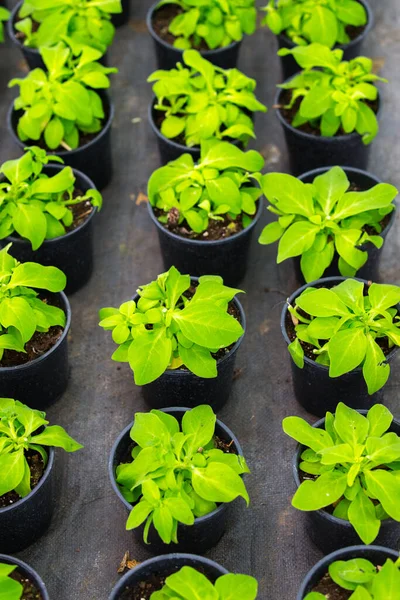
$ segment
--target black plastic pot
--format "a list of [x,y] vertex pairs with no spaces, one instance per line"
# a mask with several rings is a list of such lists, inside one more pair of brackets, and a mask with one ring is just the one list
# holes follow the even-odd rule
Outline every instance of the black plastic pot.
[[362,558],[370,561],[376,566],[382,566],[388,558],[394,561],[398,560],[398,553],[390,549],[375,545],[367,546],[357,545],[335,551],[322,559],[308,572],[300,587],[296,600],[303,600],[321,580],[328,571],[330,565],[336,561],[346,561],[358,558]]
[[[19,237],[10,236],[0,242],[4,246],[12,241],[11,254],[21,262],[33,261],[46,266],[55,266],[61,269],[67,276],[67,284],[65,292],[71,294],[79,289],[89,281],[93,268],[93,220],[98,208],[94,208],[86,220],[80,226],[60,237],[44,241],[41,247],[34,252],[30,242]],[[95,188],[94,184],[81,171],[73,170],[76,178],[75,188],[84,193],[89,189]],[[64,168],[62,165],[49,165],[44,168],[44,173],[52,176]]]
[[[369,33],[373,26],[373,13],[371,8],[366,0],[358,0],[364,7],[366,9],[368,21],[362,33],[347,44],[334,46],[335,48],[343,50],[343,60],[351,60],[361,55],[361,48],[366,37]],[[291,54],[280,58],[284,79],[287,79],[299,71],[299,65]],[[289,37],[284,34],[280,34],[277,36],[279,49],[284,48],[293,49],[296,45]]]
[[69,374],[68,355],[68,344],[67,340],[71,322],[71,309],[66,295],[62,291],[59,295],[62,309],[66,312],[66,323],[64,331],[54,346],[47,352],[36,359],[25,364],[7,367],[0,367],[0,397],[15,398],[33,408],[42,410],[62,396],[67,386]]
[[[109,184],[113,176],[111,145],[111,126],[114,116],[114,106],[109,97],[106,93],[102,92],[100,94],[102,98],[106,116],[106,120],[103,128],[96,137],[83,146],[71,151],[49,151],[51,154],[59,156],[63,159],[65,164],[75,169],[84,173],[89,179],[93,181],[97,189],[101,190]],[[7,120],[8,130],[16,143],[22,152],[27,145],[37,145],[37,142],[22,142],[17,135],[17,123],[22,111],[14,111],[14,103],[12,103],[8,112]]]
[[[142,395],[147,404],[152,408],[164,408],[170,406],[183,406],[191,408],[203,404],[209,404],[215,412],[221,409],[229,398],[233,382],[236,355],[244,336],[244,334],[224,357],[217,361],[217,368],[218,374],[216,378],[202,378],[197,376],[190,371],[177,369],[165,371],[159,378],[152,382],[142,386]],[[240,321],[245,333],[246,329],[245,313],[240,302],[234,297],[234,303],[240,314]]]
[[[380,249],[376,248],[372,243],[368,242],[360,246],[360,250],[368,251],[368,259],[364,266],[357,272],[357,277],[375,282],[379,280],[379,268],[383,247]],[[368,172],[358,169],[343,166],[342,168],[346,173],[349,179],[350,183],[354,184],[363,191],[371,188],[377,184],[381,183],[380,179]],[[324,167],[303,174],[298,178],[305,183],[312,183],[317,176],[326,172],[330,168]],[[340,272],[338,266],[339,255],[335,253],[334,258],[330,266],[324,271],[324,277],[340,276]],[[396,206],[395,209],[391,214],[389,222],[380,234],[385,243],[387,236],[395,221],[396,215]],[[304,277],[301,271],[300,264],[300,257],[294,257],[294,262],[298,281],[304,282]]]
[[[177,62],[182,62],[183,50],[176,48],[162,39],[156,32],[153,26],[154,14],[159,3],[158,1],[151,6],[147,14],[146,22],[148,30],[153,39],[156,54],[158,69],[169,70],[175,68]],[[235,68],[238,60],[239,52],[241,45],[241,41],[232,43],[224,48],[218,48],[214,50],[208,50],[200,52],[202,56],[216,66],[226,69]]]
[[154,213],[149,202],[148,207],[150,216],[157,229],[165,270],[174,265],[180,272],[189,273],[199,276],[210,274],[220,275],[223,279],[225,284],[234,287],[242,281],[246,273],[250,244],[254,229],[261,216],[263,209],[263,203],[261,198],[258,202],[257,212],[252,222],[247,228],[236,234],[224,239],[212,241],[193,240],[185,238],[171,232],[160,223]]
[[[305,355],[303,369],[299,368],[291,359],[293,383],[296,399],[308,412],[317,416],[325,416],[327,411],[334,412],[338,403],[342,402],[354,409],[369,409],[373,405],[383,400],[384,388],[369,396],[367,386],[363,377],[362,368],[358,367],[352,371],[336,378],[329,378],[329,367],[316,363]],[[293,305],[297,297],[308,287],[332,287],[347,279],[343,277],[326,277],[302,286],[292,294],[283,308],[281,318],[281,329],[283,337],[288,345],[292,342],[287,334],[286,325],[287,319],[289,315],[288,304]],[[396,347],[387,355],[386,360],[390,363],[399,348]],[[360,280],[367,284],[366,280]]]
[[[143,535],[144,526],[138,527],[132,531],[136,543],[140,544],[156,555],[167,554],[173,550],[177,552],[195,552],[199,554],[203,554],[216,545],[224,534],[226,522],[230,504],[222,503],[212,513],[196,519],[192,526],[178,525],[178,544],[165,544],[159,536],[153,525],[150,527],[148,539],[149,545],[144,544]],[[133,443],[130,437],[130,432],[133,422],[125,428],[117,439],[112,449],[108,464],[110,480],[114,491],[129,513],[132,509],[132,505],[123,497],[116,482],[115,473],[117,466],[126,459],[129,448]],[[231,430],[217,419],[215,433],[222,440],[229,442],[233,441],[232,447],[236,454],[243,456],[243,452],[239,442]],[[164,408],[164,412],[172,415],[180,421],[188,408],[183,407]]]
[[54,505],[53,498],[54,487],[53,482],[53,477],[55,454],[54,450],[51,446],[48,450],[48,462],[44,473],[37,486],[33,488],[29,495],[6,507],[0,509],[0,552],[9,553],[18,552],[26,548],[42,536],[49,526],[53,512]]
[[[307,523],[306,529],[312,541],[324,554],[328,554],[342,548],[359,545],[360,539],[350,522],[336,517],[324,510],[305,512]],[[400,523],[389,518],[381,522],[381,527],[378,535],[375,541],[376,545],[388,547],[398,550],[400,542]],[[305,446],[299,445],[293,460],[293,473],[297,488],[301,482],[299,475],[299,466],[301,454],[305,450]],[[394,419],[389,430],[400,436],[400,422]],[[313,427],[320,428],[324,427],[325,420],[324,418],[313,424]],[[366,415],[367,411],[361,409],[362,414]]]
[[[362,141],[362,137],[356,132],[349,134],[326,137],[304,132],[292,126],[284,117],[280,109],[276,109],[276,114],[283,128],[289,155],[291,173],[296,176],[320,167],[342,165],[353,167],[364,170],[367,168],[371,144],[365,145]],[[280,106],[282,102],[282,96],[286,90],[278,89],[275,99],[275,105]],[[377,115],[379,117],[381,105],[381,98],[379,98],[379,107]]]
[[121,5],[122,3],[122,13],[114,14],[112,17],[112,22],[115,27],[119,27],[125,24],[129,21],[130,15],[130,0],[122,0]]
[[19,559],[14,557],[9,556],[4,554],[0,554],[0,563],[3,563],[11,565],[17,565],[17,571],[25,577],[32,583],[34,584],[37,589],[40,593],[42,600],[49,600],[49,596],[46,588],[44,583],[38,573],[27,564]]

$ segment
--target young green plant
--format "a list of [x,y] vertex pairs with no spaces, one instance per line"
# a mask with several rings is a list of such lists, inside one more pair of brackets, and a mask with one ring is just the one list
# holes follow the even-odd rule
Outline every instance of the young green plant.
[[338,49],[332,51],[327,47],[317,43],[306,46],[298,46],[292,49],[283,48],[277,53],[281,56],[293,55],[303,71],[285,83],[278,86],[291,96],[281,108],[294,110],[295,114],[290,123],[295,129],[308,123],[316,133],[326,137],[349,134],[355,132],[362,136],[362,140],[365,145],[370,144],[377,135],[379,128],[376,114],[379,106],[378,89],[373,83],[377,81],[386,82],[388,81],[372,73],[373,65],[372,59],[361,56],[349,61],[342,61],[343,51]]
[[96,61],[101,57],[101,53],[97,50],[74,43],[68,39],[69,46],[62,42],[50,48],[42,47],[40,51],[47,70],[34,69],[24,78],[15,78],[8,83],[9,87],[20,86],[20,95],[14,100],[14,110],[23,114],[18,118],[17,133],[21,141],[34,140],[42,140],[49,150],[70,150],[78,148],[81,142],[81,136],[85,134],[95,134],[101,131],[106,116],[101,96],[94,89],[108,89],[110,85],[108,74],[117,72],[116,68],[107,68]]
[[6,600],[21,600],[24,589],[21,583],[11,577],[11,574],[17,569],[17,565],[10,564],[0,563],[0,598],[4,598]]
[[[351,600],[387,600],[394,599],[399,595],[400,583],[400,564],[398,559],[395,563],[392,559],[387,559],[383,565],[376,566],[368,560],[363,558],[355,558],[345,561],[334,561],[329,567],[329,576],[339,588],[352,592],[348,598]],[[311,592],[306,596],[304,600],[327,600],[328,596],[317,592]]]
[[0,6],[0,42],[4,42],[4,22],[8,20],[10,16],[10,11],[3,6]]
[[115,29],[111,21],[111,16],[122,12],[121,0],[24,0],[18,14],[19,19],[15,24],[15,29],[24,35],[24,44],[31,48],[41,48],[55,45],[67,36],[78,43],[94,48],[104,54],[113,41]]
[[349,28],[366,26],[368,19],[367,12],[362,4],[356,0],[329,0],[329,2],[321,2],[321,0],[269,0],[267,6],[263,9],[266,13],[263,23],[267,25],[274,34],[278,35],[282,33],[291,39],[296,45],[304,46],[310,43],[319,43],[330,48],[337,44],[343,45],[350,42]]
[[270,173],[260,177],[261,187],[270,204],[267,209],[277,216],[278,220],[271,223],[264,228],[259,239],[260,244],[270,244],[279,240],[277,260],[278,264],[292,257],[301,256],[300,267],[306,282],[311,282],[320,278],[338,254],[338,269],[343,276],[352,277],[368,261],[368,246],[359,248],[368,242],[381,249],[384,239],[379,234],[383,231],[382,222],[395,208],[393,201],[399,191],[391,184],[380,183],[364,191],[351,191],[351,182],[342,168],[334,167],[315,178],[312,184],[304,183],[291,175],[278,173]]
[[[249,497],[241,475],[250,471],[243,456],[218,449],[215,437],[216,416],[209,405],[202,405],[184,413],[181,425],[175,417],[161,411],[153,410],[149,413],[136,413],[130,435],[135,445],[132,451],[133,462],[122,464],[117,467],[116,478],[124,498],[134,506],[128,518],[126,526],[128,530],[136,528],[145,523],[144,532],[144,540],[147,544],[149,529],[152,523],[165,544],[178,543],[178,524],[193,525],[195,518],[209,514],[217,508],[217,504],[231,502],[241,496],[249,505]],[[232,440],[223,440],[229,444]]]
[[32,409],[18,401],[6,398],[0,398],[0,497],[14,490],[22,498],[28,495],[31,491],[31,473],[27,455],[30,450],[40,454],[45,468],[48,461],[48,454],[45,447],[61,447],[67,452],[74,452],[83,446],[71,438],[62,427],[56,425],[48,426],[45,413]]
[[210,600],[256,600],[258,588],[257,580],[250,576],[238,574],[228,574],[220,576],[213,585],[206,576],[190,566],[184,566],[177,572],[167,577],[164,585],[161,590],[152,593],[150,600],[168,600],[172,598],[176,600],[194,600],[193,591],[195,589],[198,598]]
[[12,245],[10,244],[0,251],[0,360],[3,358],[4,350],[13,350],[18,352],[25,353],[25,345],[33,336],[37,332],[47,332],[51,326],[65,327],[66,317],[63,310],[46,302],[40,298],[36,289],[46,290],[53,293],[62,291],[66,284],[66,278],[63,272],[55,267],[45,267],[33,262],[20,263],[8,253]]
[[75,187],[75,177],[71,167],[66,167],[52,176],[46,175],[43,171],[44,167],[51,161],[64,163],[60,157],[47,155],[45,151],[37,147],[30,147],[21,158],[5,162],[0,168],[0,173],[5,176],[6,181],[0,184],[0,240],[15,233],[31,242],[32,249],[36,250],[43,244],[44,240],[57,238],[64,235],[74,222],[73,207],[83,203],[88,203],[90,213],[94,207],[100,210],[102,203],[102,195],[95,189],[89,189],[86,193],[79,195]]
[[296,300],[294,306],[289,306],[289,311],[295,326],[296,339],[287,347],[296,365],[302,369],[304,365],[304,351],[302,343],[312,346],[316,362],[329,368],[329,376],[335,378],[361,367],[368,391],[372,395],[384,386],[390,376],[390,367],[386,360],[386,353],[400,345],[400,320],[398,312],[398,304],[400,300],[400,287],[386,284],[373,284],[366,286],[363,282],[352,279],[347,279],[331,289],[308,287]]
[[151,175],[148,185],[148,196],[151,206],[162,211],[158,218],[160,222],[166,224],[178,214],[178,225],[182,224],[197,235],[206,231],[212,221],[228,222],[227,229],[233,234],[237,232],[237,220],[240,218],[242,228],[247,227],[252,221],[257,210],[256,202],[263,193],[255,183],[254,173],[258,172],[264,167],[264,159],[257,151],[244,152],[232,144],[215,140],[201,142],[201,157],[199,162],[195,165],[191,154],[186,154],[158,169]]
[[138,299],[123,303],[119,308],[105,308],[100,310],[100,326],[112,332],[113,341],[120,346],[113,354],[112,359],[121,362],[130,362],[136,385],[144,385],[157,379],[168,369],[176,369],[184,366],[199,377],[212,378],[217,377],[217,362],[213,354],[234,344],[244,333],[243,327],[228,311],[228,305],[240,290],[224,286],[221,278],[217,276],[200,276],[198,286],[194,288],[189,275],[181,275],[175,267],[171,267],[168,272],[164,273],[151,283],[140,287],[137,291]]
[[195,50],[188,50],[183,53],[183,60],[186,66],[177,62],[177,68],[169,71],[156,71],[148,78],[148,82],[157,82],[152,87],[157,99],[155,110],[165,114],[160,130],[165,137],[172,139],[183,136],[188,147],[199,145],[202,140],[214,137],[235,139],[246,145],[250,138],[255,138],[254,127],[251,113],[258,111],[266,112],[267,108],[257,99],[254,93],[256,82],[236,69],[223,70],[205,59]]
[[175,35],[174,46],[181,49],[200,48],[203,42],[211,49],[221,48],[242,40],[244,34],[250,35],[255,33],[257,13],[255,6],[255,0],[232,0],[228,2],[217,0],[161,0],[157,6],[157,9],[170,4],[179,8],[179,13],[173,18],[168,27],[169,34]]
[[400,506],[398,500],[400,496],[400,438],[395,432],[389,432],[394,417],[387,408],[379,404],[373,406],[365,416],[339,402],[335,415],[327,412],[324,425],[320,428],[313,427],[299,417],[286,417],[283,422],[283,431],[303,446],[298,467],[304,478],[293,497],[292,505],[302,511],[316,511],[329,507],[333,508],[333,516],[351,523],[361,540],[366,544],[371,544],[377,537],[383,520],[390,518],[400,522]]

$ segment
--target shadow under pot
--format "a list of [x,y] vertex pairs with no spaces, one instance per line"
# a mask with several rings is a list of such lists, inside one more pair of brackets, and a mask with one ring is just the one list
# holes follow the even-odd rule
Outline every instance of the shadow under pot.
[[[195,552],[199,554],[203,554],[216,545],[225,532],[227,517],[229,513],[230,503],[222,503],[212,512],[204,516],[195,519],[194,524],[190,526],[179,523],[177,532],[178,544],[165,544],[161,539],[153,524],[150,527],[148,537],[149,544],[145,544],[143,538],[144,524],[132,530],[136,543],[140,544],[153,554],[157,555],[168,554],[173,550],[177,552]],[[123,496],[116,481],[115,475],[117,466],[128,459],[134,443],[130,437],[130,433],[133,422],[124,429],[116,441],[112,449],[108,465],[111,484],[115,492],[129,513],[133,507]],[[225,442],[231,444],[231,448],[235,454],[243,456],[243,452],[238,440],[229,428],[217,419],[215,429],[215,435]],[[164,408],[164,412],[173,416],[180,422],[188,408],[183,407]]]
[[54,304],[62,308],[66,315],[66,322],[64,330],[53,346],[38,357],[23,364],[13,364],[13,366],[0,366],[0,397],[11,398],[17,398],[31,408],[42,410],[59,399],[67,388],[69,374],[68,353],[68,335],[71,323],[71,308],[66,296],[62,291],[58,294],[51,294],[46,292],[41,296],[49,300],[54,298]]
[[[306,512],[306,529],[312,541],[324,554],[328,554],[339,549],[360,544],[360,539],[350,522],[332,515],[326,509]],[[379,533],[375,541],[376,545],[388,547],[389,548],[398,549],[400,541],[400,523],[390,518],[381,521],[381,525]],[[299,471],[299,465],[301,461],[301,455],[307,447],[298,444],[298,448],[293,460],[293,473],[297,488],[300,486],[301,482]],[[388,431],[400,435],[400,422],[394,419]],[[314,428],[324,428],[325,422],[325,417],[313,424]],[[367,413],[366,409],[358,411],[365,416]]]
[[[76,149],[70,150],[49,150],[42,142],[42,147],[51,154],[59,156],[64,160],[64,164],[84,173],[94,184],[97,189],[101,190],[109,184],[113,176],[111,145],[111,127],[114,116],[114,106],[109,97],[106,93],[100,92],[99,94],[102,100],[105,113],[105,119],[103,128],[98,134],[91,134],[91,139]],[[15,111],[13,102],[8,112],[7,121],[9,131],[14,140],[22,152],[28,145],[40,145],[40,142],[31,140],[24,142],[20,140],[17,134],[17,123],[24,111]]]
[[[349,43],[341,45],[337,45],[333,48],[343,50],[343,59],[341,60],[347,61],[351,60],[361,55],[361,48],[366,37],[373,27],[373,13],[371,8],[366,0],[358,0],[360,4],[362,4],[366,11],[367,15],[367,23],[363,28],[359,27],[358,28],[352,27],[354,34],[350,34],[351,40]],[[292,55],[288,55],[280,58],[284,80],[289,78],[298,72],[299,68],[298,64]],[[297,46],[288,36],[282,33],[277,36],[279,49],[284,48],[292,49]]]
[[190,273],[197,276],[208,275],[220,275],[223,279],[225,285],[235,287],[243,280],[246,274],[250,246],[253,233],[263,211],[263,203],[261,197],[257,203],[257,210],[251,224],[241,231],[225,238],[214,240],[186,238],[170,231],[159,221],[155,214],[152,206],[148,202],[148,208],[150,216],[157,229],[164,266],[167,271],[173,265],[181,272]]
[[[286,114],[284,108],[276,108],[276,114],[282,126],[289,155],[291,173],[296,176],[320,167],[327,167],[339,165],[344,165],[366,170],[369,158],[371,144],[365,145],[362,140],[362,136],[356,132],[328,137],[320,135],[319,130],[315,129],[315,134],[293,127],[290,121],[292,115]],[[278,89],[274,104],[281,107],[289,102],[288,90]],[[377,117],[379,118],[382,98],[378,97]]]
[[[147,14],[146,21],[148,30],[153,40],[156,54],[157,63],[158,69],[169,70],[175,68],[178,62],[182,62],[183,56],[183,50],[173,46],[174,37],[168,33],[166,34],[170,42],[163,39],[160,35],[161,31],[165,31],[172,20],[179,13],[179,9],[175,8],[173,4],[164,6],[157,10],[159,3],[158,1],[151,6]],[[215,65],[224,69],[236,68],[241,44],[241,40],[224,47],[211,50],[199,50],[201,56]]]
[[28,495],[6,506],[0,506],[0,552],[9,553],[19,552],[32,544],[42,536],[50,525],[54,506],[54,485],[53,478],[55,454],[54,450],[51,446],[48,450],[48,461],[41,479]]
[[[368,242],[359,247],[360,250],[368,252],[368,261],[357,272],[357,277],[375,282],[379,281],[379,268],[383,247],[379,249],[371,243]],[[342,168],[345,172],[349,180],[350,184],[356,187],[358,191],[365,191],[370,189],[383,181],[370,173],[362,170],[343,166]],[[382,220],[382,232],[379,234],[385,242],[387,236],[395,221],[396,215],[396,205],[393,211]],[[312,183],[316,177],[328,171],[330,167],[323,167],[303,174],[299,176],[299,180],[305,183]],[[332,263],[324,272],[324,277],[340,276],[340,272],[338,266],[339,255],[335,253]],[[295,265],[297,280],[304,283],[304,277],[301,271],[300,264],[300,256],[293,259]]]
[[[246,320],[244,311],[240,302],[234,297],[232,303],[244,332],[242,336],[226,353],[222,358],[217,359],[217,378],[201,378],[185,368],[179,369],[168,369],[158,378],[152,382],[142,386],[142,396],[149,407],[157,409],[165,408],[169,406],[184,406],[192,408],[202,404],[209,404],[215,412],[221,409],[226,403],[230,395],[234,378],[234,370],[237,352],[241,344],[246,331]],[[132,300],[137,301],[139,296],[135,296]],[[192,281],[198,278],[192,277]]]
[[[93,268],[93,219],[97,211],[97,207],[92,207],[91,212],[75,227],[62,236],[44,241],[40,248],[34,251],[29,240],[12,235],[1,241],[2,246],[12,242],[11,254],[21,262],[28,262],[33,261],[45,266],[55,266],[62,270],[67,278],[67,285],[65,290],[66,294],[72,294],[86,284],[91,276]],[[92,181],[81,172],[74,170],[75,180],[75,190],[83,194],[95,187]],[[42,171],[47,175],[52,176],[63,169],[63,165],[46,165]],[[86,212],[90,209],[84,202]]]
[[[320,417],[325,416],[327,411],[335,412],[338,403],[342,402],[352,409],[368,409],[377,403],[382,403],[384,393],[382,388],[376,393],[369,395],[361,366],[339,377],[329,378],[329,367],[320,364],[305,355],[303,369],[299,368],[291,358],[292,377],[296,400],[310,413]],[[324,287],[331,288],[345,280],[345,277],[326,277],[302,286],[292,294],[283,308],[281,316],[281,331],[285,341],[289,345],[295,338],[295,333],[287,304],[294,305],[296,300],[308,287]],[[386,356],[386,361],[390,363],[398,349],[396,345]],[[368,281],[355,278],[367,285]]]
[[362,558],[371,562],[378,567],[383,565],[388,558],[395,562],[398,558],[398,552],[378,545],[365,546],[361,545],[357,545],[335,551],[322,559],[308,572],[300,587],[296,600],[304,600],[308,593],[312,592],[316,586],[320,583],[328,571],[330,565],[337,561],[347,561],[358,558]]
[[121,5],[122,3],[122,12],[117,14],[113,14],[112,17],[112,22],[115,27],[119,27],[125,24],[129,21],[130,15],[130,0],[122,0]]

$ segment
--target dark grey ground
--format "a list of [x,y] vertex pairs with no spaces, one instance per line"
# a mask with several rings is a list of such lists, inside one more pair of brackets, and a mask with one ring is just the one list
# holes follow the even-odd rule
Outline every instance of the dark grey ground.
[[[70,348],[71,378],[67,394],[47,412],[51,422],[65,426],[71,434],[86,446],[79,454],[57,456],[58,504],[50,530],[39,542],[21,554],[44,578],[52,600],[105,600],[118,578],[117,568],[126,549],[138,560],[148,558],[146,552],[134,545],[132,537],[124,528],[126,513],[110,486],[107,473],[107,461],[112,444],[119,432],[131,421],[134,412],[145,409],[139,389],[135,388],[128,366],[118,370],[118,365],[110,360],[113,344],[109,336],[97,327],[97,312],[100,307],[117,305],[131,296],[138,285],[152,280],[163,269],[155,231],[148,217],[145,205],[136,206],[138,194],[146,191],[147,178],[159,164],[157,148],[146,122],[147,108],[152,91],[145,78],[156,68],[152,44],[145,25],[145,14],[151,0],[133,0],[131,23],[119,30],[110,55],[110,63],[120,67],[120,74],[113,79],[113,96],[116,103],[116,118],[113,129],[114,182],[105,192],[105,207],[97,219],[95,248],[96,268],[91,283],[72,298],[73,324]],[[290,414],[303,414],[293,397],[288,357],[279,327],[280,312],[285,298],[297,287],[292,266],[289,262],[279,267],[275,265],[276,247],[259,247],[254,239],[248,275],[242,286],[247,293],[244,302],[248,323],[246,338],[237,359],[242,374],[235,384],[231,399],[219,416],[235,431],[242,444],[253,474],[247,480],[252,502],[250,510],[239,502],[233,508],[230,527],[222,541],[208,555],[231,570],[255,575],[260,583],[259,598],[263,600],[294,600],[301,579],[321,555],[307,539],[303,518],[289,504],[294,489],[290,464],[295,444],[281,433],[281,419]],[[399,111],[400,9],[398,0],[372,1],[377,23],[365,45],[364,53],[377,59],[391,84],[382,87],[384,106],[380,133],[373,146],[370,170],[387,181],[400,187],[400,115]],[[273,36],[264,30],[244,41],[239,67],[258,80],[258,96],[271,107],[273,101],[275,85],[281,78]],[[24,65],[18,52],[8,43],[0,48],[0,162],[15,157],[17,152],[5,127],[6,112],[14,93],[5,87],[9,79],[21,74]],[[286,148],[272,108],[268,114],[257,118],[256,127],[258,138],[254,145],[267,157],[269,170],[287,170]],[[385,246],[382,273],[383,281],[400,284],[398,260],[400,246],[398,221]],[[392,377],[386,388],[387,405],[398,414],[399,361],[392,365]]]

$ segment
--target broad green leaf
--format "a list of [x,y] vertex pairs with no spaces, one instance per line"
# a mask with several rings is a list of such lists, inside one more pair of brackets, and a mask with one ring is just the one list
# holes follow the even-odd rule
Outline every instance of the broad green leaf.
[[371,307],[379,311],[383,311],[389,308],[394,307],[400,302],[400,287],[393,285],[383,284],[379,284],[373,283],[369,288],[368,292],[368,296],[371,303]]
[[306,23],[306,30],[312,41],[310,42],[324,44],[330,48],[333,47],[337,39],[338,34],[337,29],[337,19],[334,13],[328,7],[316,4],[313,8],[310,20]]
[[133,426],[130,433],[131,439],[137,443],[142,448],[144,448],[164,444],[169,437],[169,429],[159,415],[152,412],[150,413],[136,413],[135,416]]
[[210,581],[201,573],[189,566],[184,566],[177,572],[167,577],[166,582],[167,586],[175,593],[177,598],[181,597],[187,600],[219,600],[219,594]]
[[1,496],[15,489],[22,479],[24,475],[25,461],[23,449],[22,448],[15,452],[0,455],[0,470],[1,474],[0,489],[0,496]]
[[399,594],[400,578],[400,572],[397,564],[388,559],[381,569],[379,571],[377,576],[372,580],[371,591],[374,599],[396,600]]
[[128,356],[130,365],[134,373],[134,377],[136,385],[144,385],[153,381],[159,377],[165,372],[169,365],[171,360],[172,344],[171,339],[167,337],[167,331],[165,327],[162,327],[151,330],[144,330],[133,340],[129,348]]
[[219,594],[221,599],[226,600],[254,600],[257,598],[258,586],[257,580],[251,576],[238,574],[227,574],[218,578],[215,584],[215,589]]
[[333,167],[321,175],[317,176],[313,181],[313,185],[317,193],[316,198],[319,204],[327,216],[330,214],[334,206],[351,185],[344,170],[339,167]]
[[319,230],[318,226],[306,221],[301,221],[293,224],[285,231],[280,240],[278,250],[277,262],[278,264],[291,257],[297,256],[310,249]]
[[348,316],[350,315],[349,311],[344,303],[333,291],[329,289],[322,288],[320,289],[313,290],[305,294],[301,294],[296,300],[296,305],[298,306],[308,314],[317,317],[327,317]]
[[323,114],[331,107],[333,102],[332,97],[332,89],[319,84],[313,86],[306,96],[304,96],[300,106],[300,115],[308,120],[318,118]]
[[317,452],[325,448],[329,448],[334,445],[331,436],[323,429],[313,427],[301,418],[293,416],[294,417],[286,417],[283,421],[283,429],[285,433],[303,445]]
[[376,517],[375,505],[361,488],[354,500],[351,503],[348,510],[348,517],[350,522],[363,542],[366,544],[371,544],[376,538],[379,532],[381,523]]
[[139,503],[136,504],[130,513],[126,525],[126,529],[129,530],[133,529],[141,525],[147,518],[152,511],[154,507],[147,502],[147,501],[142,499]]
[[328,448],[324,448],[317,453],[321,456],[321,463],[325,465],[334,465],[338,463],[351,463],[355,461],[354,451],[349,444],[339,444]]
[[213,378],[217,377],[217,365],[216,361],[212,356],[209,350],[197,344],[193,344],[190,348],[186,348],[180,344],[179,349],[179,355],[182,360],[184,365],[192,372],[199,377],[206,378]]
[[27,239],[31,242],[33,250],[37,250],[42,244],[46,236],[47,224],[46,219],[42,211],[36,206],[19,202],[17,205],[13,217],[13,225],[17,233],[23,238]]
[[228,466],[221,463],[211,462],[204,468],[194,468],[192,472],[192,484],[195,491],[199,496],[207,500],[219,503],[226,502],[230,502],[240,496],[244,498],[247,504],[249,504],[249,497],[242,479],[235,471]]
[[376,404],[369,410],[367,414],[367,418],[370,424],[369,431],[369,436],[374,436],[379,437],[383,435],[389,428],[393,420],[393,417],[391,413],[386,407],[381,404]]
[[335,503],[343,494],[347,486],[347,479],[345,474],[335,471],[330,471],[321,475],[314,481],[305,481],[300,485],[293,498],[292,505],[299,510],[310,511],[319,510]]
[[32,442],[36,444],[63,448],[67,452],[74,452],[84,447],[77,442],[60,426],[55,425],[46,427],[44,431],[32,437]]
[[353,370],[359,366],[365,358],[367,345],[366,337],[362,328],[354,329],[343,329],[339,331],[330,339],[328,347],[328,352],[330,360],[330,364],[329,377],[338,377]]
[[361,282],[354,279],[346,279],[346,280],[335,286],[332,290],[342,301],[347,307],[351,308],[353,312],[357,314],[358,310],[363,312],[364,308],[364,284]]
[[276,173],[270,173],[261,177],[261,186],[264,193],[270,202],[275,205],[286,214],[296,214],[308,217],[314,214],[313,200],[310,188],[298,179],[288,174]]
[[342,440],[350,444],[354,447],[358,444],[363,444],[369,432],[369,422],[366,417],[365,417],[355,410],[348,407],[341,402],[339,402],[335,414],[334,428]]
[[371,396],[385,385],[390,375],[390,367],[386,362],[386,358],[382,350],[370,334],[366,334],[366,355],[363,367],[363,375],[368,387],[368,392]]
[[341,197],[336,206],[333,216],[337,219],[342,219],[370,210],[382,208],[389,206],[397,195],[398,191],[395,187],[389,184],[379,183],[368,190],[355,192],[348,192]]
[[181,275],[175,267],[171,267],[168,272],[168,276],[166,280],[167,303],[168,301],[167,307],[171,309],[174,308],[176,304],[181,297],[184,292],[190,287],[190,275]]
[[153,522],[156,529],[163,542],[167,544],[171,543],[173,531],[173,519],[170,511],[167,506],[162,504],[155,509],[153,515]]
[[66,283],[66,277],[60,269],[51,266],[45,267],[33,262],[27,262],[22,264],[21,264],[14,269],[9,285],[10,288],[14,288],[19,286],[23,286],[44,289],[55,293],[64,290]]
[[211,407],[207,405],[202,405],[185,412],[182,421],[182,430],[184,434],[190,434],[194,437],[190,440],[190,444],[194,451],[196,451],[200,448],[204,448],[212,439],[214,434],[216,419],[216,417]]
[[201,304],[197,303],[189,303],[183,310],[174,312],[173,319],[180,328],[182,332],[188,339],[197,344],[206,348],[221,348],[226,347],[237,341],[243,333],[243,328],[237,320],[228,314],[221,308],[213,304],[205,302]]
[[31,339],[36,329],[36,320],[35,315],[28,302],[22,297],[14,296],[16,297],[3,298],[0,302],[0,322],[3,327],[7,328],[11,326],[15,327],[20,333],[22,341],[24,344]]
[[400,503],[397,501],[400,496],[400,479],[387,471],[379,469],[380,470],[366,471],[365,474],[365,479],[368,492],[379,500],[387,514],[397,521],[400,521]]

